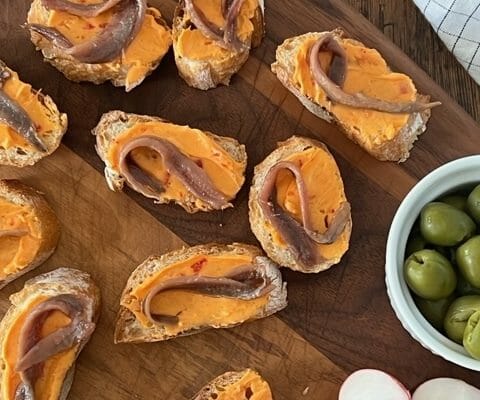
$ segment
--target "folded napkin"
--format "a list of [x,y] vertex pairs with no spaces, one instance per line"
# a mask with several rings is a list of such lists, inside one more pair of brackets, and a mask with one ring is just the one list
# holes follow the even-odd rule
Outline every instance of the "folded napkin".
[[457,59],[479,85],[480,83],[480,0],[414,0],[417,6],[425,16],[445,44],[453,53]]

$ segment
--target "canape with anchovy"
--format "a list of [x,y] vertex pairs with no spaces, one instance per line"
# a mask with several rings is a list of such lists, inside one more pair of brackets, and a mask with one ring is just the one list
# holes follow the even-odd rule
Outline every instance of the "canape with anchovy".
[[248,58],[251,49],[259,45],[264,34],[264,7],[263,0],[181,0],[176,10],[173,25],[173,46],[177,67],[182,78],[191,86],[205,90],[216,87],[220,84],[228,85],[231,78],[242,66]]
[[335,122],[347,136],[372,155],[380,160],[405,161],[417,137],[424,131],[432,109],[441,104],[437,101],[431,103],[429,97],[419,94],[411,78],[405,74],[393,72],[377,50],[370,48],[355,40],[346,37],[340,29],[329,32],[312,32],[287,39],[276,50],[276,60],[272,65],[272,69],[284,86],[292,92],[309,111],[329,122]]
[[109,0],[99,3],[94,0],[87,0],[80,3],[67,0],[34,0],[28,16],[28,22],[25,26],[31,33],[32,40],[43,53],[46,60],[55,66],[70,79],[76,81],[91,81],[97,84],[110,79],[116,86],[125,86],[127,91],[140,84],[147,75],[156,68],[172,43],[170,31],[158,10],[147,6],[146,0]]
[[72,384],[76,358],[92,335],[98,318],[100,297],[98,289],[88,274],[72,268],[61,268],[38,276],[26,282],[24,288],[10,297],[12,304],[0,324],[0,360],[2,367],[0,371],[0,399],[5,400],[26,400],[43,399],[60,400],[65,399]]
[[41,192],[16,180],[0,180],[0,288],[43,263],[55,250],[60,235],[60,226],[54,212]]
[[105,176],[111,190],[121,190],[125,184],[145,196],[153,199],[158,203],[177,203],[189,212],[221,210],[232,206],[232,201],[243,184],[247,157],[244,146],[231,138],[219,136],[186,126],[180,126],[156,117],[129,114],[118,111],[113,111],[104,115],[93,132],[97,138],[97,152],[105,163]]
[[115,342],[148,342],[165,340],[180,336],[189,335],[208,328],[227,328],[251,320],[265,317],[286,307],[286,287],[276,264],[263,255],[256,247],[235,243],[231,245],[211,244],[196,246],[149,258],[134,270],[127,283],[122,296],[115,334]]
[[337,263],[348,249],[352,222],[351,218],[350,205],[345,196],[342,179],[334,158],[322,143],[307,138],[293,137],[284,142],[256,167],[249,198],[249,214],[251,228],[269,257],[282,266],[304,272],[318,272],[324,270]]
[[34,164],[42,158],[50,154],[57,149],[67,128],[67,118],[65,114],[60,113],[50,97],[34,89],[28,84],[21,81],[16,73],[0,60],[0,165],[12,165],[21,167]]

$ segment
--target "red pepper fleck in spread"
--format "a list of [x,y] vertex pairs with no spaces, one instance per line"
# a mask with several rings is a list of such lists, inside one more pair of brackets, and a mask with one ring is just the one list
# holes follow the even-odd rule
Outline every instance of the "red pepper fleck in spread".
[[195,273],[199,273],[203,267],[207,262],[207,259],[205,258],[203,258],[191,265],[191,267],[194,272]]
[[94,25],[90,23],[86,23],[85,25],[85,29],[88,30],[94,29],[95,27]]
[[169,172],[166,172],[165,179],[163,185],[166,187],[170,185],[170,181],[171,175]]

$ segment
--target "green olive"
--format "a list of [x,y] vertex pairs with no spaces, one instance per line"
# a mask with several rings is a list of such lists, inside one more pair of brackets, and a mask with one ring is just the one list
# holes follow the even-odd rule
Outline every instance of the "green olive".
[[480,185],[477,185],[472,191],[469,195],[467,199],[467,206],[469,214],[474,218],[477,223],[480,223]]
[[422,314],[430,323],[434,327],[439,331],[443,330],[443,323],[448,309],[450,305],[453,301],[455,297],[452,295],[447,298],[442,299],[434,301],[428,300],[423,299],[419,297],[415,297],[415,301],[417,306]]
[[458,343],[462,343],[463,341],[464,333],[468,320],[475,312],[480,311],[480,296],[476,295],[469,296],[464,296],[457,299],[450,305],[444,320],[444,328],[449,338]]
[[480,360],[480,311],[477,311],[471,315],[466,325],[463,338],[463,344],[468,353],[475,359]]
[[456,292],[459,296],[474,295],[480,295],[480,289],[474,287],[461,275],[463,274],[458,274],[457,279],[457,283]]
[[459,195],[450,195],[443,197],[437,201],[448,204],[458,209],[459,210],[466,212],[467,210],[467,201],[466,197]]
[[407,242],[406,251],[406,255],[407,257],[416,252],[422,250],[426,247],[427,243],[425,239],[419,234],[412,234],[409,238]]
[[421,225],[420,225],[422,236],[429,242],[436,245],[445,246],[454,246],[470,238],[476,229],[475,222],[464,212],[450,205],[439,202],[433,202],[426,205],[421,212]]
[[436,251],[426,249],[415,252],[405,261],[404,268],[404,273],[405,279],[408,285],[413,292],[420,297],[429,300],[437,300],[448,297],[455,289],[457,282],[456,275],[450,262],[446,258]]
[[476,288],[480,288],[480,236],[475,236],[470,239],[459,247],[456,252],[456,256],[457,264],[462,275],[472,286]]

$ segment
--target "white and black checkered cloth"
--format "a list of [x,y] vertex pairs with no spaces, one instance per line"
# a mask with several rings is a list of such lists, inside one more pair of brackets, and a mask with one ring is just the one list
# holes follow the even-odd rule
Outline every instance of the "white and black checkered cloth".
[[422,12],[445,44],[453,53],[461,64],[465,68],[478,84],[480,84],[480,0],[414,0],[417,6]]

